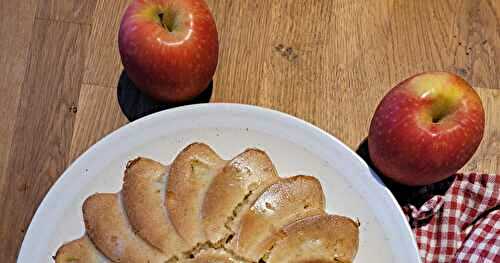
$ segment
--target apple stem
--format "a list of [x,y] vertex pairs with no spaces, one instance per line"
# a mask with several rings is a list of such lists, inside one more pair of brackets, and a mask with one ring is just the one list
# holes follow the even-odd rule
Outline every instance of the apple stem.
[[433,116],[432,121],[433,123],[437,123],[443,119],[445,115],[446,114],[442,114],[442,115]]
[[160,20],[161,25],[168,31],[171,32],[174,30],[175,18],[175,16],[172,11],[166,14],[162,12],[158,14],[158,16]]

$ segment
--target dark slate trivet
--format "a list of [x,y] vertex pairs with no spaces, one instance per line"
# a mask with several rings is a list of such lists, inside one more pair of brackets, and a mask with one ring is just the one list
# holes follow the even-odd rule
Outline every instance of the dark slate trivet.
[[364,139],[356,151],[356,152],[377,174],[393,194],[401,206],[409,204],[413,205],[418,208],[435,195],[444,195],[454,181],[455,176],[452,176],[439,182],[430,185],[413,187],[404,185],[397,183],[386,177],[374,166],[369,154],[367,139]]
[[129,78],[125,71],[122,71],[117,88],[117,93],[118,101],[122,111],[130,122],[150,114],[163,110],[171,108],[190,104],[207,103],[209,102],[212,95],[213,87],[213,81],[211,81],[206,89],[197,97],[187,102],[175,104],[173,103],[167,103],[155,101],[139,90]]

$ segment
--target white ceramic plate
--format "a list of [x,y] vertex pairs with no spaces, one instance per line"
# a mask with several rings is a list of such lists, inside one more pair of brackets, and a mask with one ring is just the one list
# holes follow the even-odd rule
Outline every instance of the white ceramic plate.
[[361,223],[360,232],[360,244],[356,262],[419,262],[418,251],[409,227],[400,209],[392,195],[365,163],[353,152],[336,138],[314,126],[294,117],[272,110],[247,105],[229,104],[199,104],[168,110],[151,115],[129,124],[112,133],[94,145],[71,165],[49,191],[34,216],[27,232],[20,251],[18,262],[52,262],[51,257],[62,243],[80,237],[84,232],[81,209],[81,205],[86,197],[96,192],[115,192],[121,189],[123,171],[127,161],[137,156],[146,156],[168,164],[184,146],[196,141],[208,143],[225,159],[229,159],[249,147],[256,147],[264,150],[269,154],[281,176],[303,174],[316,176],[321,182],[326,196],[328,212],[358,218]]

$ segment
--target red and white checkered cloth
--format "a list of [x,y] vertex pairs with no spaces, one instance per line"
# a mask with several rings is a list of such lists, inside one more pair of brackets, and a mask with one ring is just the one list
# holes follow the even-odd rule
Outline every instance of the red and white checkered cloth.
[[454,181],[444,195],[435,195],[418,208],[410,204],[403,205],[403,209],[414,232],[423,262],[487,262],[500,263],[500,175],[474,174],[457,174]]

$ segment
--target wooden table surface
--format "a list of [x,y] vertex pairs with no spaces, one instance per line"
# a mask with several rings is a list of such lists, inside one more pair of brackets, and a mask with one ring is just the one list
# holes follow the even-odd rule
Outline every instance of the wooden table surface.
[[[475,156],[462,170],[500,174],[500,1],[494,0],[278,0],[210,0],[209,4],[217,21],[220,43],[220,59],[214,82],[212,101],[253,104],[280,110],[306,120],[333,134],[354,149],[366,136],[371,116],[380,99],[397,82],[415,73],[432,70],[445,70],[459,74],[473,85],[483,100],[487,116],[485,137]],[[116,86],[122,68],[117,49],[117,30],[121,15],[129,0],[22,0],[0,2],[0,90],[0,112],[4,122],[0,129],[0,257],[3,262],[14,262],[30,219],[46,192],[71,162],[100,138],[127,123],[117,103]]]

